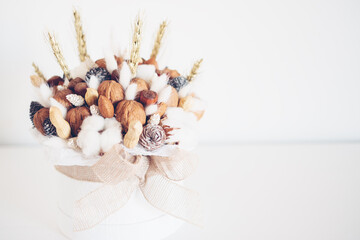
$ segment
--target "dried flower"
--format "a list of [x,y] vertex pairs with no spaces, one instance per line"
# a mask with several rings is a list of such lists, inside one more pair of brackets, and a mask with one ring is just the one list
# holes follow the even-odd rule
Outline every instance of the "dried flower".
[[82,96],[75,94],[70,94],[66,96],[66,99],[72,104],[77,107],[79,107],[85,104],[84,98]]

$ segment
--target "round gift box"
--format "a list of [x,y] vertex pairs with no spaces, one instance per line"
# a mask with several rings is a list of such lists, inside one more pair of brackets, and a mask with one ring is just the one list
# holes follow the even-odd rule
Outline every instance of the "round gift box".
[[163,239],[170,235],[180,228],[183,223],[182,221],[167,214],[155,208],[146,201],[139,189],[134,192],[126,205],[109,216],[103,221],[97,225],[89,229],[81,231],[73,231],[73,217],[74,203],[90,192],[101,186],[101,183],[96,183],[84,181],[80,181],[73,179],[59,172],[57,173],[58,193],[58,225],[60,230],[67,238],[75,240],[96,240],[100,239],[105,240],[116,240],[120,239],[133,240],[140,240],[144,239],[151,240],[156,240]]

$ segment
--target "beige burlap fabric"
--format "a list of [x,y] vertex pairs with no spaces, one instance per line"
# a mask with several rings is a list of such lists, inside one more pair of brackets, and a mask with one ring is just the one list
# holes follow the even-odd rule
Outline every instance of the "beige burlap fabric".
[[134,190],[139,187],[145,198],[150,204],[166,213],[196,225],[202,225],[202,211],[199,194],[174,182],[183,180],[192,173],[196,166],[197,162],[197,158],[192,154],[182,150],[177,150],[171,157],[149,156],[151,157],[129,155],[120,145],[115,145],[112,149],[101,158],[97,163],[92,166],[55,166],[57,170],[67,176],[80,181],[103,182],[102,186],[86,195],[75,203],[74,218],[74,230],[79,231],[88,229],[99,223],[111,214],[115,212],[126,204]]

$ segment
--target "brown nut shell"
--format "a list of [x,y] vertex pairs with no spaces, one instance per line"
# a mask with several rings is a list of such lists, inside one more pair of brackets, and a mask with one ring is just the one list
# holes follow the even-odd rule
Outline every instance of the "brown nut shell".
[[147,106],[156,103],[158,99],[158,94],[155,92],[151,90],[144,90],[140,92],[140,102],[145,106]]
[[117,106],[115,111],[116,115],[116,119],[120,122],[124,130],[126,133],[131,122],[138,121],[140,121],[142,125],[144,125],[146,121],[146,114],[144,108],[142,104],[136,101],[132,100],[121,100],[123,101],[119,102]]
[[113,105],[117,104],[117,103],[123,99],[124,99],[124,91],[120,83],[116,82],[112,80],[107,80],[105,81],[104,81],[99,85],[98,90],[99,95],[105,96],[107,98],[111,101]]
[[81,97],[85,97],[86,92],[88,87],[86,83],[84,82],[79,82],[81,83],[77,83],[74,88],[74,92],[77,94],[83,96]]
[[74,79],[71,79],[68,85],[68,89],[72,90],[73,92],[74,90],[74,89],[77,83],[84,82],[84,80],[78,77]]
[[171,95],[170,96],[167,102],[166,103],[168,107],[177,107],[178,105],[178,100],[179,102],[178,95],[178,94],[175,88],[171,87],[172,89]]
[[70,124],[72,136],[75,137],[78,135],[82,123],[85,118],[91,115],[90,110],[86,107],[77,107],[69,110],[66,116],[66,121]]
[[63,90],[57,91],[53,97],[53,98],[61,104],[68,109],[69,109],[73,106],[72,105],[67,99],[66,96],[73,93],[70,89],[65,89]]
[[147,60],[142,63],[143,64],[154,65],[157,70],[158,68],[158,64],[155,58],[151,58]]
[[50,87],[59,86],[57,85],[62,85],[64,84],[64,80],[59,76],[55,76],[51,77],[51,78],[47,80],[47,82],[49,86]]
[[103,96],[100,96],[98,100],[98,105],[100,113],[104,118],[112,118],[114,115],[114,107],[110,100],[107,98]]
[[101,58],[103,59],[99,59],[95,61],[95,65],[96,63],[98,67],[105,68],[106,70],[106,63],[105,58]]
[[34,116],[33,121],[35,127],[41,134],[46,135],[44,130],[43,127],[43,123],[45,120],[45,119],[49,118],[49,108],[42,108],[36,112]]
[[167,104],[162,102],[158,104],[158,109],[156,113],[159,114],[160,118],[161,117],[165,114],[167,108]]

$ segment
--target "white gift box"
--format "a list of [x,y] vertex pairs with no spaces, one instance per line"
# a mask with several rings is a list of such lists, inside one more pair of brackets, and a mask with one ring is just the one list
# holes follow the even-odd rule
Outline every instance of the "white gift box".
[[99,224],[89,229],[77,232],[73,231],[73,219],[74,203],[90,192],[99,187],[102,183],[98,183],[83,181],[79,181],[66,176],[59,172],[57,173],[58,193],[58,225],[61,232],[70,239],[77,240],[116,240],[122,239],[131,240],[156,240],[163,239],[170,235],[180,228],[183,223],[183,221],[173,217],[155,208],[146,201],[139,189],[136,190],[126,205],[112,214]]

